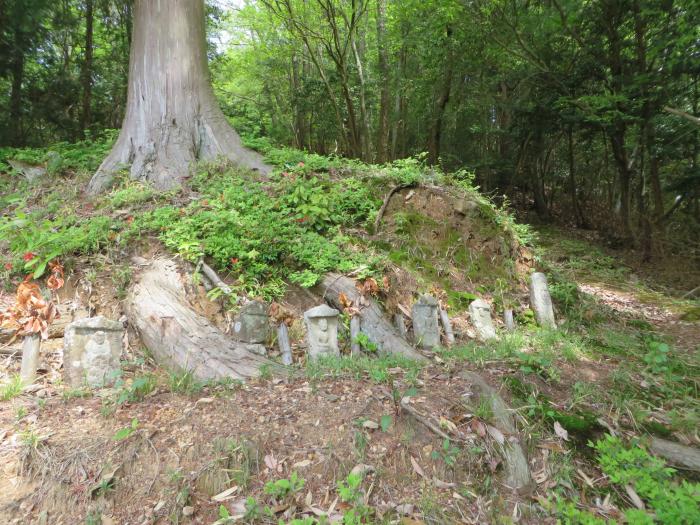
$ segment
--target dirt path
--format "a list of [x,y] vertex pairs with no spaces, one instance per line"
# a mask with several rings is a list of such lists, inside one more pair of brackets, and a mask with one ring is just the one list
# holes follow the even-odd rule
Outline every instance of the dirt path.
[[671,338],[676,348],[685,351],[689,351],[697,349],[700,342],[700,322],[682,321],[679,313],[668,307],[661,304],[650,304],[642,300],[633,292],[622,291],[603,284],[589,284],[578,282],[578,286],[581,291],[594,297],[609,308],[623,316],[643,320],[654,326],[656,331]]

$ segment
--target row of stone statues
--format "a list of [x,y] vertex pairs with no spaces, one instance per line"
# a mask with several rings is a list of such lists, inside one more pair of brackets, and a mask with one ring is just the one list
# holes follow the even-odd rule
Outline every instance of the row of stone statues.
[[[101,386],[118,375],[122,345],[123,327],[121,323],[99,316],[72,322],[66,329],[64,339],[64,373],[68,383],[77,387],[86,383],[92,387]],[[440,323],[450,344],[454,339],[447,313],[441,309],[438,300],[429,295],[422,295],[411,308],[414,343],[427,350],[440,346],[441,338]],[[339,355],[338,335],[339,311],[323,303],[305,312],[304,316],[307,338],[307,350],[310,360],[324,355]],[[270,327],[267,305],[256,300],[243,306],[232,326],[233,337],[240,342],[261,344],[268,340]],[[530,303],[539,324],[553,329],[556,325],[545,274],[536,273],[531,276],[530,289]],[[489,304],[480,298],[470,303],[469,312],[478,340],[486,341],[497,337]],[[288,365],[292,363],[291,349],[286,325],[282,323],[278,328],[277,335],[283,363]],[[403,315],[399,315],[395,318],[397,330],[402,337],[407,337]],[[356,339],[361,329],[360,322],[352,323],[351,338]],[[506,311],[506,328],[514,328],[511,311],[509,319]],[[353,349],[359,347],[353,339]]]

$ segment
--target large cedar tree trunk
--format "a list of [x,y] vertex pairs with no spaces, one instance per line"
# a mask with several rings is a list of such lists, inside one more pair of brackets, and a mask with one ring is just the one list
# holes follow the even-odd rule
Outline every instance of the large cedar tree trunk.
[[210,83],[206,52],[204,0],[136,0],[134,6],[127,107],[120,135],[112,151],[102,164],[90,182],[88,191],[94,194],[106,189],[110,184],[116,171],[129,165],[131,178],[150,182],[159,189],[170,189],[180,184],[189,174],[192,161],[223,156],[242,166],[268,173],[270,169],[263,161],[260,155],[243,147],[240,138],[227,122],[216,101]]

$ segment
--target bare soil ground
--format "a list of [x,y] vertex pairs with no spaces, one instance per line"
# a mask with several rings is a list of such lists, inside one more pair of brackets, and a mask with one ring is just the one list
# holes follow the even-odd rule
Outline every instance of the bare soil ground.
[[[374,508],[376,523],[554,523],[539,507],[557,486],[578,491],[586,505],[612,517],[617,510],[587,494],[606,486],[606,481],[574,435],[568,443],[552,429],[527,424],[527,406],[515,411],[533,477],[533,491],[518,494],[503,484],[498,441],[482,429],[490,415],[472,399],[473,387],[459,375],[464,368],[478,370],[509,402],[514,401],[503,381],[514,378],[548,396],[553,406],[564,411],[573,407],[571,386],[582,381],[603,392],[609,388],[624,356],[581,356],[576,360],[556,359],[557,379],[524,372],[512,359],[490,358],[471,365],[464,361],[445,362],[438,355],[416,375],[402,368],[391,368],[381,380],[361,372],[355,377],[301,373],[291,378],[266,378],[247,384],[218,384],[197,388],[180,388],[144,354],[133,339],[124,364],[124,383],[117,388],[92,391],[67,389],[61,382],[62,339],[45,342],[40,382],[11,401],[0,402],[0,523],[74,524],[81,523],[125,524],[177,523],[210,524],[218,520],[220,504],[234,514],[244,514],[247,497],[270,507],[274,515],[267,522],[325,513],[336,520],[349,505],[340,500],[336,485],[354,469],[368,472],[362,486],[366,504]],[[608,308],[614,322],[646,321],[674,341],[679,350],[692,356],[700,340],[700,324],[681,320],[682,313],[671,299],[650,303],[648,290],[634,288],[634,278],[622,283],[598,275],[572,272],[580,290]],[[65,307],[73,300],[116,319],[122,314],[107,267],[104,275],[89,280],[76,275],[64,292]],[[304,487],[284,501],[275,501],[263,490],[267,482],[289,477],[295,472],[306,481]],[[398,401],[411,390],[411,404],[452,437],[459,450],[445,448],[444,439],[400,408]],[[291,289],[281,306],[298,313],[316,301],[304,290]],[[151,377],[152,387],[145,396],[117,404],[113,401],[143,377]],[[223,327],[228,323],[224,312],[200,293],[196,302],[198,310]],[[17,357],[0,353],[0,369],[5,377],[18,370]],[[463,340],[468,339],[470,325],[463,315],[454,319]],[[700,444],[699,436],[684,432],[675,437],[687,444]],[[610,418],[613,425],[634,425],[633,418]],[[303,336],[298,326],[291,334],[296,340]],[[402,300],[399,294],[392,299],[398,306]],[[135,273],[139,264],[129,263]]]

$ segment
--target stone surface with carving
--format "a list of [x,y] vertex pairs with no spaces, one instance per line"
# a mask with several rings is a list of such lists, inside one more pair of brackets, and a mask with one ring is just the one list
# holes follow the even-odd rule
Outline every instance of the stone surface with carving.
[[233,324],[233,335],[236,340],[247,343],[263,343],[267,340],[269,333],[269,323],[268,310],[266,305],[259,301],[252,301],[243,306],[240,311]]
[[110,320],[100,316],[77,320],[67,326],[64,337],[64,373],[67,383],[74,387],[79,387],[86,384],[91,387],[100,387],[111,383],[116,379],[122,347],[123,325],[119,322]]
[[304,315],[307,333],[308,351],[310,358],[315,358],[321,355],[339,355],[339,350],[337,337],[338,327],[338,319],[339,311],[324,304],[306,311]]
[[556,328],[556,323],[550,294],[548,288],[547,279],[544,273],[533,273],[531,277],[530,286],[530,305],[535,314],[535,317],[539,325],[548,328]]
[[476,299],[470,304],[469,309],[470,317],[476,333],[477,339],[485,341],[497,338],[496,331],[492,321],[490,305],[485,301],[481,299]]
[[438,319],[438,314],[439,304],[436,298],[426,294],[420,297],[412,307],[413,332],[416,343],[422,347],[428,349],[437,347],[440,343],[440,333]]

